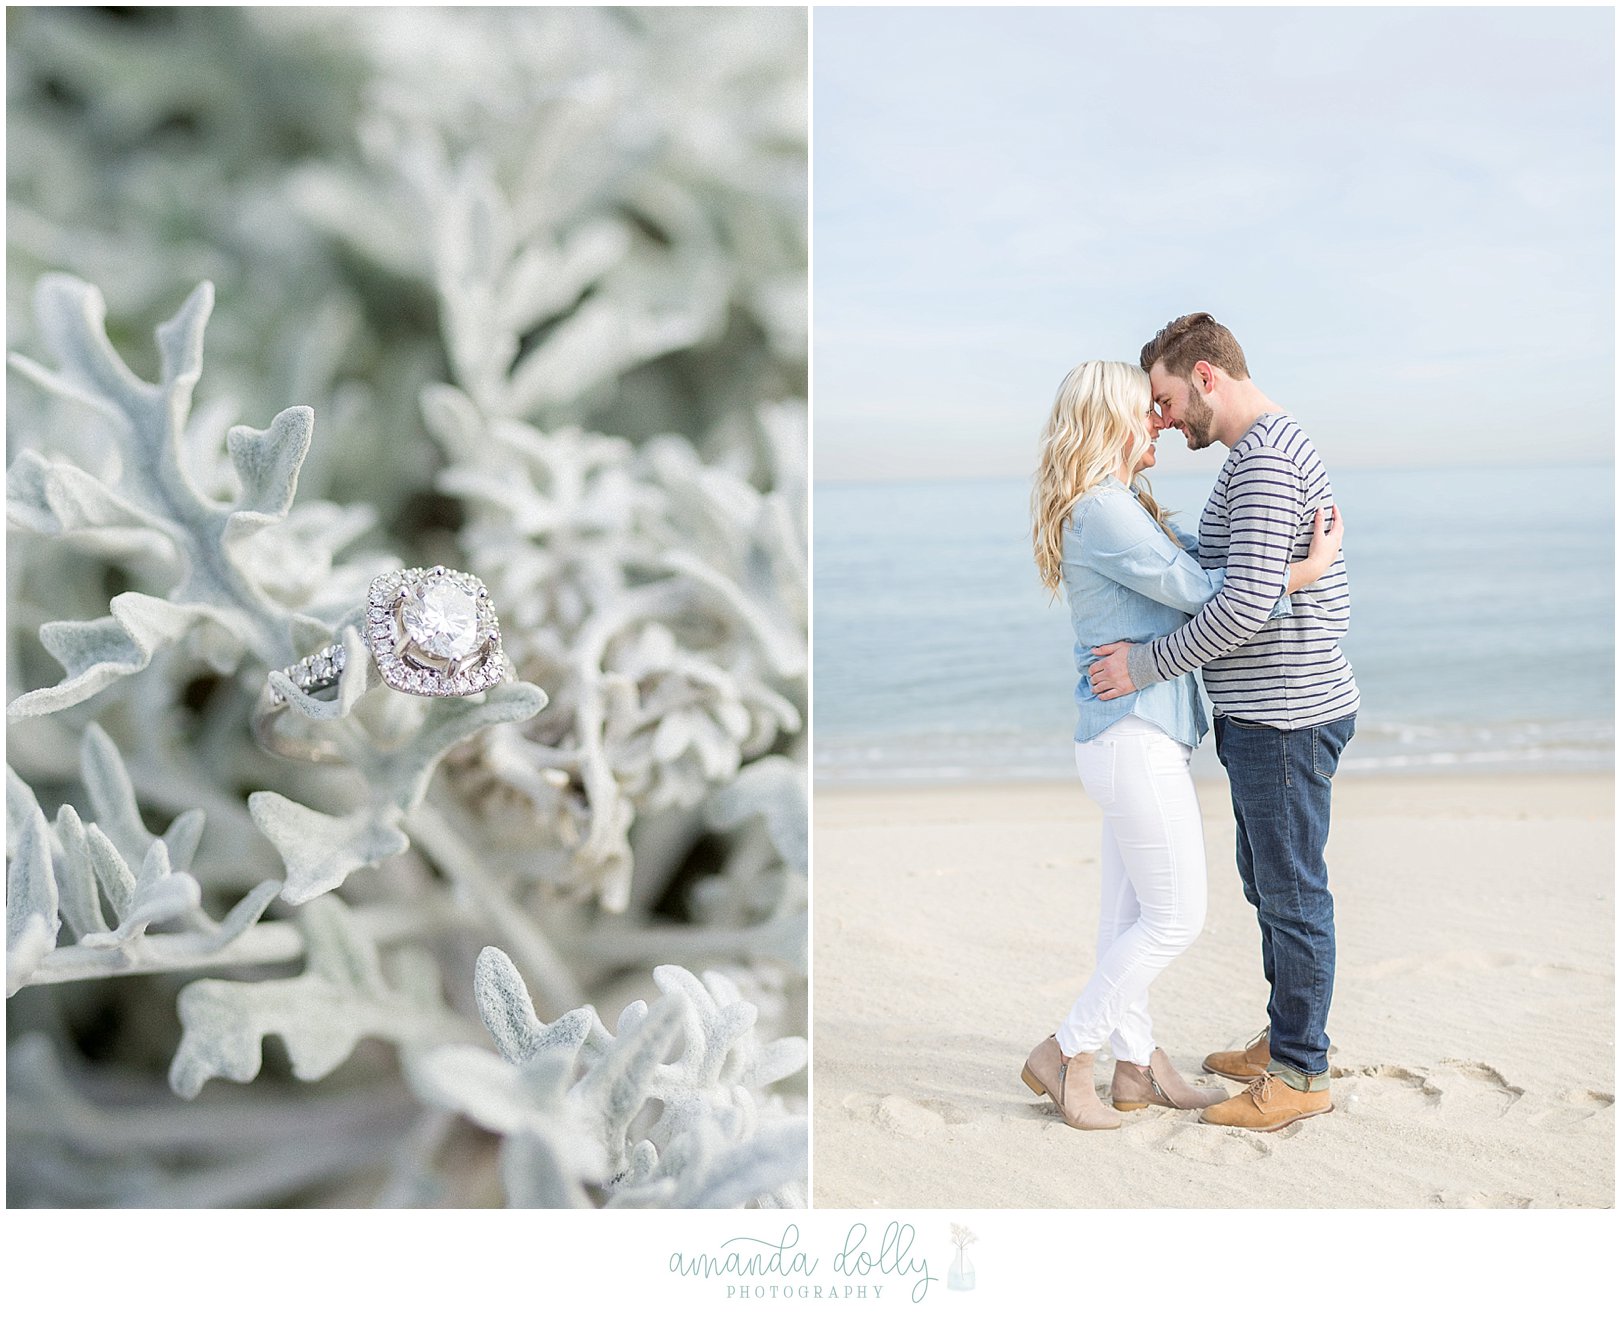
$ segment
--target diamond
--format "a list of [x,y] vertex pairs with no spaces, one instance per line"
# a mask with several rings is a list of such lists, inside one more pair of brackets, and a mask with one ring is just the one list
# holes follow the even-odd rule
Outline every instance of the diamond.
[[408,638],[427,654],[441,660],[458,660],[470,654],[479,646],[476,599],[465,587],[451,581],[439,580],[425,585],[403,603],[400,612],[400,621]]

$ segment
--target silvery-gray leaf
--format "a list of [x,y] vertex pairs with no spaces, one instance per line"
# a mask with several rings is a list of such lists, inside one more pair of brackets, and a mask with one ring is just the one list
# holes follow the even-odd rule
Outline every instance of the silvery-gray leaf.
[[486,422],[474,402],[460,389],[448,384],[435,384],[424,387],[418,403],[428,431],[452,459],[477,459],[485,442]]
[[6,765],[7,855],[11,855],[26,826],[40,810],[37,799],[33,791],[11,766]]
[[136,876],[120,850],[97,824],[92,823],[84,828],[86,854],[91,872],[99,889],[116,916],[121,922],[132,909],[137,883]]
[[797,1036],[773,1041],[758,1048],[749,1066],[740,1079],[742,1084],[756,1088],[764,1088],[806,1069],[810,1061],[808,1041]]
[[503,1142],[501,1157],[502,1178],[509,1208],[550,1209],[579,1209],[594,1207],[582,1186],[574,1151],[567,1142],[573,1133],[556,1133],[550,1126],[537,1124],[513,1133]]
[[338,702],[326,698],[313,696],[307,693],[283,671],[271,670],[267,675],[268,684],[273,693],[278,696],[293,710],[306,719],[317,721],[335,721],[344,717],[345,713]]
[[[191,964],[234,943],[258,919],[279,885],[262,884],[237,904],[223,923],[216,924],[203,910],[199,883],[175,864],[176,857],[189,865],[197,849],[205,822],[201,809],[180,812],[161,839],[152,837],[140,815],[135,787],[116,746],[98,725],[87,724],[79,743],[80,774],[93,811],[107,824],[85,823],[71,805],[64,803],[47,838],[63,918],[77,944],[52,949],[34,963],[29,975],[47,981],[129,973]],[[13,772],[8,779],[8,814],[23,823],[38,810],[31,792]],[[184,932],[147,937],[148,925],[179,922]],[[107,929],[105,909],[111,909],[119,923],[113,932]],[[138,876],[126,858],[139,858]]]
[[[105,332],[106,306],[97,288],[66,275],[46,275],[36,287],[34,308],[42,337],[60,364],[60,374],[87,395],[107,399],[129,416],[145,419],[161,404],[161,392],[156,387],[138,379],[112,347]],[[194,296],[196,307],[206,318],[206,306],[212,303],[212,287],[204,284]]]
[[[577,1185],[582,1182],[598,1183],[608,1175],[608,1154],[589,1103],[566,1090],[555,1074],[542,1079],[525,1069],[517,1069],[483,1049],[458,1044],[407,1051],[405,1068],[414,1090],[426,1102],[461,1114],[479,1126],[510,1138],[546,1133],[550,1145],[562,1155],[553,1173]],[[518,1200],[525,1203],[551,1194],[522,1183],[515,1188]],[[521,1164],[513,1172],[519,1179],[529,1175]]]
[[494,1039],[502,1055],[509,1063],[522,1064],[539,1049],[544,1027],[536,1015],[526,986],[510,958],[498,948],[486,947],[479,953],[474,974],[474,992],[481,1018]]
[[224,505],[201,494],[184,464],[191,397],[201,371],[203,334],[213,303],[212,286],[202,283],[173,318],[156,329],[161,369],[157,385],[139,380],[113,348],[105,331],[106,305],[94,287],[66,276],[46,276],[36,288],[35,311],[41,335],[60,363],[56,375],[34,370],[30,378],[58,381],[78,397],[100,398],[107,412],[124,420],[117,431],[123,449],[125,489],[114,495],[88,474],[40,473],[35,460],[18,472],[18,493],[29,498],[35,491],[54,515],[54,528],[38,510],[27,519],[45,533],[110,533],[127,541],[130,529],[163,533],[173,542],[184,570],[167,600],[129,591],[113,598],[104,619],[50,621],[40,628],[40,642],[67,670],[64,681],[18,698],[11,706],[12,718],[35,716],[71,706],[146,668],[157,650],[204,624],[215,629],[203,647],[209,658],[230,668],[245,650],[268,662],[286,662],[285,621],[235,560],[247,538],[285,517],[310,438],[312,418],[309,408],[285,409],[265,431],[236,427],[227,442],[243,488],[238,503]]
[[162,840],[167,849],[170,860],[176,870],[187,870],[194,860],[206,821],[206,813],[200,809],[194,808],[178,814],[164,834]]
[[803,770],[784,757],[771,756],[746,766],[734,781],[711,799],[707,812],[710,823],[718,829],[737,829],[753,816],[764,822],[778,855],[799,874],[808,874],[808,833],[805,807],[806,785]]
[[[212,931],[188,936],[172,936],[174,947],[185,947],[203,953],[217,951],[224,948],[250,929],[280,892],[281,884],[271,880],[257,885],[238,901]],[[180,944],[182,939],[189,941],[184,945]]]
[[282,1038],[297,1078],[316,1081],[343,1063],[362,1038],[373,1037],[413,1044],[444,1038],[449,1028],[441,1014],[428,1012],[387,985],[374,946],[358,933],[340,898],[329,896],[305,908],[300,917],[308,951],[306,972],[292,979],[251,982],[197,980],[183,988],[177,1001],[184,1034],[168,1074],[174,1092],[193,1099],[213,1076],[243,1082],[253,1080],[261,1067],[263,1038],[273,1034]]
[[[435,701],[412,737],[398,750],[370,753],[366,767],[371,803],[343,816],[326,815],[271,791],[250,794],[248,806],[255,822],[276,847],[288,869],[283,898],[296,905],[339,887],[351,873],[406,851],[410,842],[399,826],[406,813],[419,805],[437,763],[454,745],[486,726],[529,718],[545,706],[546,694],[528,683],[506,683],[477,700]],[[319,720],[348,720],[344,702],[352,706],[366,688],[365,665],[346,666],[338,702],[321,701],[304,695],[284,675],[271,674],[271,685],[301,712]],[[358,636],[351,630],[345,633],[354,654],[360,654]],[[349,740],[358,751],[364,747],[356,733]]]
[[254,821],[281,855],[287,867],[282,896],[296,906],[337,888],[351,873],[405,852],[409,841],[396,823],[398,811],[381,812],[368,807],[346,816],[333,816],[305,807],[272,791],[250,794],[248,805]]
[[377,574],[399,565],[397,557],[354,549],[354,543],[377,524],[377,514],[370,508],[338,505],[327,501],[306,500],[295,504],[284,517],[263,523],[235,558],[240,568],[275,604],[319,621],[322,629],[316,636],[295,635],[291,647],[301,656],[326,644],[348,615],[358,617],[368,584]]
[[807,659],[807,649],[802,635],[788,629],[784,622],[770,616],[734,582],[689,552],[682,550],[671,550],[661,557],[667,567],[704,584],[708,591],[726,603],[737,618],[745,624],[760,644],[764,655],[775,670],[787,678],[804,673]]
[[132,865],[145,855],[153,840],[141,817],[133,784],[117,746],[97,723],[87,724],[81,737],[79,767],[95,823]]
[[79,551],[110,559],[146,560],[155,567],[171,569],[178,564],[173,523],[125,499],[92,475],[66,462],[52,462],[32,450],[22,452],[7,473],[8,517],[12,524],[43,535],[55,536]]
[[7,995],[15,994],[28,980],[48,952],[54,947],[61,923],[46,818],[36,809],[25,825],[7,870]]
[[767,1206],[804,1201],[794,1188],[807,1176],[807,1124],[800,1120],[775,1123],[741,1140],[724,1129],[724,1122],[713,1116],[702,1117],[673,1139],[655,1167],[640,1168],[635,1179],[628,1177],[607,1204],[612,1208],[739,1208],[751,1203]]
[[260,431],[247,426],[234,426],[226,433],[227,450],[241,482],[241,492],[237,501],[238,515],[256,514],[271,520],[285,516],[291,508],[297,484],[298,474],[310,447],[314,422],[313,411],[307,407],[294,407],[277,414],[268,428]]
[[246,965],[269,964],[291,961],[301,953],[303,945],[289,923],[256,924],[281,887],[278,881],[265,881],[239,900],[217,925],[199,910],[187,913],[189,923],[197,927],[176,933],[144,934],[122,943],[101,940],[99,946],[85,942],[54,948],[36,968],[30,983],[75,981],[158,972],[194,971],[239,963]]
[[202,622],[215,621],[234,632],[233,619],[227,611],[198,604],[179,605],[135,592],[125,592],[109,601],[110,617],[88,621],[58,621],[45,624],[39,631],[40,644],[63,666],[67,676],[56,684],[15,698],[7,708],[11,719],[29,718],[71,707],[128,676],[145,669],[160,646],[171,643]]
[[623,1158],[626,1131],[652,1095],[655,1075],[663,1057],[681,1033],[683,1021],[680,1003],[671,997],[662,997],[648,1007],[647,1015],[630,1031],[622,1031],[614,1047],[576,1085],[576,1092],[592,1113],[600,1142],[617,1161]]
[[724,1144],[718,1141],[703,1150],[703,1157],[692,1157],[680,1174],[668,1205],[677,1208],[739,1208],[764,1195],[786,1185],[805,1180],[808,1170],[808,1126],[802,1119],[778,1124],[760,1131],[743,1144]]
[[[544,1132],[546,1149],[570,1151],[566,1168],[544,1159],[526,1174],[515,1160],[508,1191],[512,1203],[553,1203],[561,1184],[611,1173],[612,1204],[624,1206],[664,1203],[683,1193],[695,1206],[783,1190],[785,1183],[804,1174],[803,1147],[797,1165],[781,1161],[782,1126],[764,1137],[749,1092],[721,1080],[715,1058],[732,1052],[756,1015],[727,978],[713,975],[704,983],[676,967],[660,968],[661,998],[650,1004],[636,999],[617,1018],[617,1038],[594,1031],[582,1052],[582,1031],[540,1027],[520,976],[500,950],[486,949],[478,967],[479,995],[484,1014],[508,1061],[450,1045],[413,1055],[410,1067],[419,1094],[504,1134]],[[748,1085],[784,1075],[803,1060],[802,1040],[766,1054],[766,1064],[742,1078]],[[664,1102],[652,1141],[628,1139],[631,1125],[655,1097]],[[660,1162],[655,1141],[668,1140],[675,1155],[668,1169]],[[564,1092],[577,1056],[586,1073]],[[661,1062],[679,1037],[682,1063]],[[596,1022],[588,1009],[576,1014],[582,1027]],[[689,1166],[695,1150],[703,1157],[701,1174]],[[719,1157],[723,1149],[743,1151],[734,1160]],[[585,1150],[596,1152],[589,1168],[580,1161]],[[572,1129],[575,1135],[564,1143],[556,1133]]]
[[21,376],[44,392],[61,401],[84,409],[107,425],[122,430],[127,429],[130,419],[118,401],[107,396],[62,372],[51,370],[20,354],[8,354],[8,365]]
[[105,933],[87,933],[79,940],[82,945],[90,948],[118,946],[144,935],[148,926],[173,920],[198,910],[201,898],[200,886],[192,876],[171,869],[167,848],[162,840],[152,842],[137,876],[133,892],[116,930]]
[[496,724],[529,720],[544,708],[549,697],[540,688],[525,682],[507,682],[495,687],[480,699],[442,700],[434,702],[417,735],[404,750],[390,755],[386,761],[394,799],[404,810],[419,804],[436,764],[452,747],[482,729]]
[[541,346],[520,361],[513,371],[502,404],[508,415],[524,416],[587,392],[604,380],[638,364],[697,341],[716,326],[714,305],[658,312],[639,308],[628,310],[600,296],[586,299],[571,317]]
[[406,1057],[406,1067],[413,1089],[426,1102],[461,1113],[480,1126],[499,1133],[517,1130],[533,1115],[535,1099],[520,1073],[484,1048],[471,1045],[449,1044],[430,1049],[414,1051]]
[[645,1001],[638,999],[630,1002],[621,1011],[615,1022],[615,1031],[620,1035],[625,1035],[636,1030],[648,1016],[649,1008]]
[[540,1053],[556,1050],[566,1055],[571,1062],[589,1037],[604,1034],[593,1010],[587,1008],[575,1009],[548,1026],[538,1021],[527,986],[508,955],[496,947],[485,947],[477,959],[474,976],[474,993],[482,1020],[507,1062],[521,1065],[531,1062]]
[[[677,1066],[690,1084],[706,1088],[721,1083],[723,1071],[732,1063],[731,1072],[740,1072],[745,1064],[733,1061],[733,1051],[750,1033],[758,1014],[754,1005],[738,1000],[733,984],[717,972],[706,973],[703,982],[681,966],[667,965],[655,968],[652,976],[669,1000],[680,1004],[687,1022],[686,1047]],[[728,1083],[737,1078],[729,1074]]]
[[106,932],[107,926],[99,895],[99,886],[91,861],[85,827],[73,806],[65,803],[59,808],[54,830],[61,854],[61,865],[57,875],[61,913],[70,931],[81,938],[87,934]]

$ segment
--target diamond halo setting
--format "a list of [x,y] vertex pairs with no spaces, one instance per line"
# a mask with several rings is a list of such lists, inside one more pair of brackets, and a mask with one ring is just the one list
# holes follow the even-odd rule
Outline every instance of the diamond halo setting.
[[364,634],[386,685],[411,695],[462,696],[485,691],[506,677],[498,620],[483,582],[470,574],[441,567],[398,569],[378,575],[368,590]]

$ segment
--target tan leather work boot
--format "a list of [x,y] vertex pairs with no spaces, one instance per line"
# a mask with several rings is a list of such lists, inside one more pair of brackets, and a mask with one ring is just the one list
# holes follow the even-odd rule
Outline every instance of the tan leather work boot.
[[1242,1050],[1211,1053],[1205,1059],[1203,1065],[1205,1071],[1243,1082],[1249,1082],[1266,1073],[1271,1061],[1269,1042],[1269,1027],[1262,1029]]
[[1136,1111],[1151,1104],[1178,1109],[1202,1109],[1227,1099],[1226,1091],[1215,1088],[1190,1085],[1176,1070],[1164,1050],[1157,1047],[1152,1051],[1148,1067],[1117,1059],[1111,1087],[1112,1106],[1118,1111]]
[[1296,1090],[1281,1079],[1270,1074],[1264,1074],[1252,1082],[1244,1092],[1224,1102],[1205,1109],[1200,1115],[1200,1122],[1263,1132],[1276,1131],[1297,1121],[1333,1111],[1330,1091],[1326,1089],[1307,1091]]
[[1046,1095],[1055,1102],[1066,1124],[1078,1130],[1112,1129],[1121,1126],[1120,1118],[1104,1106],[1096,1092],[1094,1078],[1094,1053],[1082,1053],[1067,1057],[1062,1052],[1054,1036],[1049,1036],[1032,1051],[1022,1071],[1022,1080],[1036,1095]]

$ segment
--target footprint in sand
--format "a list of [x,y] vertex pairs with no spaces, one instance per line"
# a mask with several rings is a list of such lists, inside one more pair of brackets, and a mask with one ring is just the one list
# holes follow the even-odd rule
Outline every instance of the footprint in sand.
[[1126,1119],[1123,1135],[1127,1142],[1143,1149],[1168,1153],[1187,1160],[1213,1166],[1229,1166],[1251,1162],[1268,1157],[1275,1152],[1276,1143],[1296,1138],[1306,1124],[1295,1124],[1270,1133],[1249,1132],[1203,1124],[1190,1114],[1156,1107]]
[[1386,1064],[1359,1068],[1333,1067],[1330,1072],[1336,1083],[1335,1106],[1351,1115],[1409,1118],[1439,1118],[1462,1123],[1500,1118],[1525,1094],[1522,1088],[1509,1084],[1502,1074],[1485,1063],[1450,1059],[1428,1070]]
[[1457,1120],[1490,1119],[1503,1116],[1525,1093],[1523,1088],[1510,1084],[1499,1071],[1482,1062],[1444,1059],[1440,1068],[1431,1073],[1431,1082],[1441,1089],[1441,1109],[1444,1116]]
[[854,1093],[843,1099],[843,1106],[853,1117],[898,1135],[918,1139],[936,1134],[947,1126],[965,1123],[971,1120],[965,1113],[951,1105],[934,1100],[918,1100],[895,1094],[881,1095]]
[[1453,1208],[1514,1209],[1527,1209],[1533,1206],[1532,1198],[1505,1193],[1441,1191],[1432,1195],[1432,1204],[1441,1207]]
[[1128,1144],[1143,1148],[1158,1148],[1180,1130],[1183,1114],[1161,1107],[1151,1106],[1134,1113],[1122,1114],[1121,1138]]
[[1608,979],[1608,973],[1604,971],[1579,967],[1561,963],[1549,963],[1533,967],[1529,974],[1535,979],[1546,979],[1560,977],[1584,977],[1596,980]]
[[1192,1162],[1214,1166],[1230,1166],[1253,1162],[1270,1156],[1273,1152],[1269,1141],[1291,1130],[1265,1135],[1184,1122],[1158,1146],[1162,1151]]
[[1613,1107],[1614,1095],[1593,1090],[1578,1089],[1566,1092],[1559,1096],[1559,1104],[1530,1118],[1531,1125],[1547,1131],[1563,1131],[1584,1122],[1596,1114]]

